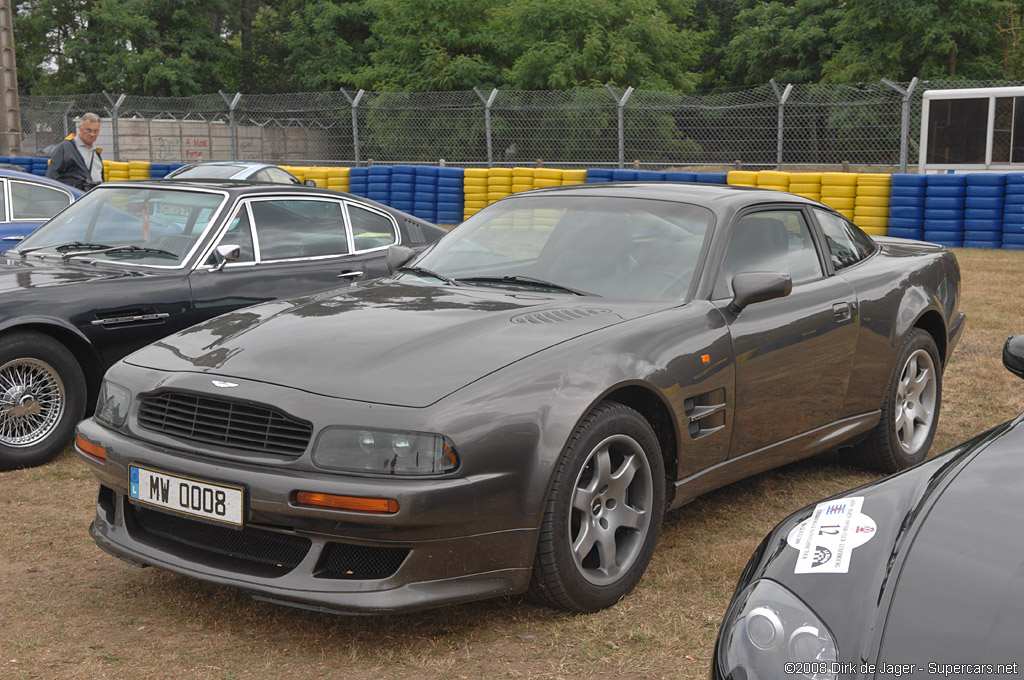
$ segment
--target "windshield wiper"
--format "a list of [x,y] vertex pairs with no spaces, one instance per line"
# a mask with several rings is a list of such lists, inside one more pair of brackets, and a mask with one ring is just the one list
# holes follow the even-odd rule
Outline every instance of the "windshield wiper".
[[95,250],[107,249],[112,247],[106,244],[94,243],[78,241],[69,241],[63,243],[38,246],[18,250],[17,253],[23,257],[29,253],[44,249],[52,248],[59,253],[72,248],[78,248],[87,252]]
[[155,254],[169,256],[177,259],[179,254],[163,249],[146,247],[134,245],[119,246],[98,248],[65,253],[62,256],[65,262],[72,258],[80,255],[99,254],[106,254],[120,252]]
[[508,283],[533,287],[539,287],[566,292],[576,295],[583,296],[592,296],[601,297],[596,294],[578,290],[561,284],[527,276],[515,275],[508,275],[504,276],[486,276],[459,278],[458,282],[477,283]]
[[451,285],[458,285],[456,281],[450,278],[423,267],[413,266],[403,266],[398,269],[399,272],[405,271],[422,276],[427,276],[434,278]]

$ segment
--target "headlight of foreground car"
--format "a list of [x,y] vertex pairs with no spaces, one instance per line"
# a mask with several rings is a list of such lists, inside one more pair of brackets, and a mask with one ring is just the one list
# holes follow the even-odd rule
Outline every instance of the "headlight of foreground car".
[[317,441],[313,453],[313,460],[318,466],[333,470],[403,476],[416,476],[439,475],[451,472],[458,467],[458,458],[452,443],[442,435],[426,433],[374,430],[340,427],[333,427],[325,430]]
[[830,680],[836,678],[838,650],[832,634],[807,606],[789,591],[775,582],[760,579],[749,589],[742,607],[735,609],[723,625],[717,661],[722,677],[741,678],[773,678],[794,677],[815,680]]
[[111,428],[121,428],[125,423],[127,418],[131,395],[129,390],[114,383],[104,380],[101,385],[97,400],[94,416],[95,420]]

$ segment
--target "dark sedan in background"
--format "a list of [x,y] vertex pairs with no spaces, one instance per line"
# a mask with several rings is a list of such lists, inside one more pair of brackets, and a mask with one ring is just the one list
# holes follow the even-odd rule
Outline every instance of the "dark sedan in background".
[[940,406],[942,369],[961,335],[960,271],[952,252],[935,245],[897,240],[874,241],[838,213],[812,201],[772,191],[682,184],[608,184],[528,191],[494,203],[452,231],[391,277],[342,290],[280,300],[223,316],[155,343],[115,364],[106,375],[94,418],[80,423],[76,445],[101,484],[92,534],[102,548],[127,560],[243,588],[260,598],[335,611],[364,612],[403,611],[528,590],[542,602],[575,612],[611,606],[639,582],[653,551],[664,513],[699,494],[779,464],[843,446],[861,463],[893,471],[923,459],[931,442]]
[[[1024,541],[1019,527],[1024,508],[1020,479],[1024,476],[1024,414],[907,471],[804,508],[782,522],[762,542],[745,569],[723,623],[714,654],[713,678],[732,679],[939,677],[1015,677],[1024,671],[1024,647],[1020,646],[1024,622]],[[1012,336],[1004,346],[1004,366],[1024,379],[1024,336]]]
[[374,202],[327,190],[230,182],[209,185],[162,180],[151,182],[119,182],[100,185],[5,254],[0,271],[0,469],[36,465],[51,459],[69,443],[75,425],[94,401],[104,370],[115,361],[148,343],[212,317],[270,299],[320,290],[387,274],[385,255],[393,243],[419,250],[445,232],[441,228]]

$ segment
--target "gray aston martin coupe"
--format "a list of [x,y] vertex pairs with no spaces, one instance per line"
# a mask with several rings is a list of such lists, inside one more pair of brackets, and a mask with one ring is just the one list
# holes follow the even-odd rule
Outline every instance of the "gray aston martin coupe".
[[418,256],[393,247],[388,278],[234,311],[166,338],[127,356],[107,371],[93,418],[80,423],[75,445],[100,482],[93,536],[102,549],[125,560],[242,588],[259,599],[336,612],[397,612],[520,592],[567,611],[590,611],[612,605],[637,585],[652,555],[664,512],[729,482],[796,459],[839,448],[857,463],[893,472],[926,457],[940,409],[942,371],[963,330],[959,268],[951,251],[928,243],[871,238],[836,212],[816,202],[778,192],[715,186],[658,183],[586,185],[520,193],[487,207]]

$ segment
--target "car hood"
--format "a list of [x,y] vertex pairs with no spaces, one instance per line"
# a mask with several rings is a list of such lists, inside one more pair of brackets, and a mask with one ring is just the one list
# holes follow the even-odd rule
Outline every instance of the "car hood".
[[[913,468],[804,508],[780,523],[755,552],[737,588],[737,594],[758,579],[770,579],[785,586],[815,612],[834,635],[843,662],[872,661],[880,641],[885,643],[877,660],[893,664],[928,663],[956,657],[963,663],[1000,659],[1016,660],[1020,653],[1006,646],[1007,636],[1020,631],[1024,589],[1021,541],[1012,519],[1024,512],[1024,501],[1015,487],[1024,471],[1024,426],[1019,418],[965,442]],[[852,541],[846,573],[797,573],[799,552],[793,547],[793,532],[817,510],[846,502],[852,498],[862,498],[860,512],[871,520],[853,523],[875,527],[867,541]]]
[[8,293],[20,290],[35,289],[78,284],[87,282],[144,276],[146,271],[106,265],[92,261],[73,259],[66,263],[58,257],[41,258],[30,255],[23,260],[16,256],[8,256],[0,261],[0,293]]
[[671,306],[666,303],[643,303],[466,286],[435,286],[384,280],[360,286],[272,302],[232,312],[159,341],[125,358],[126,363],[166,371],[194,371],[284,385],[331,397],[402,406],[425,407],[480,378],[531,355],[594,331]]

